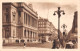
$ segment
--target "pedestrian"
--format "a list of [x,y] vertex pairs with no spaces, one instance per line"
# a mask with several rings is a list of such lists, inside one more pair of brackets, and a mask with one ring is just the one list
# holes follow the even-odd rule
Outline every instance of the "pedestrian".
[[55,40],[56,44],[56,48],[59,49],[60,48],[60,44],[59,39],[57,39]]
[[60,47],[59,39],[55,39],[53,42],[53,46],[52,49],[57,49],[55,48],[59,49]]
[[55,49],[56,47],[56,43],[54,39],[52,49]]
[[26,47],[26,42],[24,40],[24,47]]

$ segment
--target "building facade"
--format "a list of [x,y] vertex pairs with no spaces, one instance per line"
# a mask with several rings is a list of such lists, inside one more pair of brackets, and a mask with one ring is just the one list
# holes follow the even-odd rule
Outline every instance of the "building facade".
[[78,25],[76,24],[78,24],[77,20],[78,21],[77,19],[78,15],[77,17],[78,13],[76,12],[78,11],[74,12],[74,17],[72,27],[68,34],[69,37],[68,38],[72,40],[75,40],[73,39],[77,40],[78,36],[77,38],[78,34],[77,36],[78,30]]
[[52,40],[50,39],[52,34],[54,34],[54,30],[55,28],[52,23],[47,20],[49,19],[39,18],[38,21],[38,31],[39,41],[42,42],[50,42]]
[[28,4],[28,5],[22,2],[20,3],[21,2],[17,3],[2,3],[2,33],[3,43],[8,43],[21,42],[25,42],[23,41],[30,42],[37,42],[38,36],[38,31],[37,33],[38,29],[38,16],[37,12],[34,11],[32,7],[32,4]]
[[78,48],[78,33],[77,35],[78,31],[78,12],[76,10],[74,13],[74,17],[71,30],[69,31],[67,39],[69,40],[67,41],[71,41],[74,45],[73,46],[73,48]]

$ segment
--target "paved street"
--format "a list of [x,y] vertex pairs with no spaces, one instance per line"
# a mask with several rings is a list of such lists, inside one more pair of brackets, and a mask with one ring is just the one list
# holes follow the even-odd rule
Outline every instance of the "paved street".
[[3,49],[34,49],[39,47],[30,47],[18,46],[3,46]]
[[[46,48],[51,49],[52,47],[52,42],[47,42],[45,43],[27,43],[25,48]],[[24,48],[23,44],[19,44],[15,45],[11,44],[13,45],[7,45],[2,47],[4,48],[8,48],[12,49],[10,48],[15,49],[19,49],[17,48],[23,49]],[[19,45],[20,45],[20,46],[19,47]]]

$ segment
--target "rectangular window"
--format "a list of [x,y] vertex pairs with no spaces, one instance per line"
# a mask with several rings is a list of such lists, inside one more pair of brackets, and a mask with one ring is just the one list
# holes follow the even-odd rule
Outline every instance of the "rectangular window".
[[9,17],[10,16],[6,15],[6,22],[9,22]]

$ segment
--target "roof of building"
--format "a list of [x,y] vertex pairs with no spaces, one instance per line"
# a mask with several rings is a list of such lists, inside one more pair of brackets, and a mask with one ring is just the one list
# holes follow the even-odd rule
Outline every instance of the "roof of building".
[[24,7],[25,9],[24,5],[30,10],[36,14],[37,15],[38,15],[36,11],[33,10],[32,4],[28,4],[28,6],[26,3],[22,2],[6,2],[8,3],[4,2],[3,1],[2,5],[10,5],[10,4],[17,8],[18,7],[20,6],[17,4],[23,4],[19,7]]

